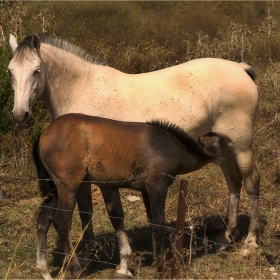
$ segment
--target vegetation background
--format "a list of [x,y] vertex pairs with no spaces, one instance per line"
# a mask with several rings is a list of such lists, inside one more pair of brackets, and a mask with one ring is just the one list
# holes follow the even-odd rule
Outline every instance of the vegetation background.
[[[204,1],[178,2],[144,1],[38,2],[0,1],[0,189],[5,192],[5,197],[0,200],[0,279],[14,279],[39,278],[34,268],[36,252],[35,244],[36,222],[36,211],[40,201],[36,180],[31,180],[36,176],[31,155],[32,145],[39,133],[50,121],[49,116],[41,102],[37,102],[34,111],[33,123],[28,129],[19,130],[12,121],[11,114],[13,99],[11,85],[7,70],[7,66],[12,56],[8,43],[9,32],[15,34],[19,40],[35,32],[39,33],[46,32],[62,37],[83,48],[93,55],[104,59],[110,66],[128,73],[140,73],[157,70],[200,57],[219,57],[239,62],[243,61],[253,66],[257,74],[257,83],[260,95],[255,131],[255,154],[258,167],[261,174],[261,189],[260,206],[262,225],[259,243],[260,247],[250,258],[242,258],[238,253],[242,241],[246,235],[248,226],[249,201],[245,192],[241,194],[240,219],[233,246],[224,252],[216,253],[212,247],[215,236],[222,227],[227,205],[228,193],[224,179],[219,169],[211,165],[199,171],[182,177],[189,180],[188,211],[186,219],[186,231],[184,243],[184,264],[181,270],[182,278],[219,279],[223,278],[278,279],[280,274],[280,230],[279,215],[280,211],[279,196],[280,173],[279,169],[280,139],[278,135],[280,98],[279,86],[280,72],[280,2],[268,1]],[[128,190],[122,192],[127,227],[134,253],[131,263],[135,278],[156,278],[155,270],[152,266],[151,237],[144,210],[142,201],[129,202],[126,197],[130,194],[139,194]],[[95,261],[91,262],[87,268],[87,278],[111,278],[118,260],[116,240],[97,187],[93,187],[94,201],[94,211],[93,220],[97,237]],[[58,275],[63,259],[61,248],[55,232],[52,228],[49,234],[49,266],[54,276]],[[169,190],[166,208],[168,225],[174,227],[176,216],[179,178]],[[74,240],[79,240],[81,229],[77,212],[74,216],[73,233]],[[173,240],[169,238],[166,243],[172,250]]]

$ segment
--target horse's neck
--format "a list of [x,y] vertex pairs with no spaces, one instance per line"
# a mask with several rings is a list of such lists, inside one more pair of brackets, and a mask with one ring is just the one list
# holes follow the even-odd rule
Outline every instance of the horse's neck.
[[63,113],[61,108],[66,108],[68,104],[73,103],[73,99],[78,93],[78,91],[82,92],[83,88],[77,89],[76,83],[85,84],[93,78],[93,69],[94,65],[73,54],[47,44],[42,44],[41,51],[42,59],[45,66],[45,87],[42,98],[48,110],[50,111],[52,118],[55,118]]

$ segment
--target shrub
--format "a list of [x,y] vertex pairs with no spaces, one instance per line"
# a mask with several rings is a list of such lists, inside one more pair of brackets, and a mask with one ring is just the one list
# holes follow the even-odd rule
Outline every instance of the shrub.
[[0,136],[6,133],[12,129],[14,125],[13,121],[11,117],[12,104],[13,100],[12,95],[12,90],[10,78],[8,73],[7,70],[8,65],[11,58],[11,52],[8,44],[6,40],[3,45],[0,48]]

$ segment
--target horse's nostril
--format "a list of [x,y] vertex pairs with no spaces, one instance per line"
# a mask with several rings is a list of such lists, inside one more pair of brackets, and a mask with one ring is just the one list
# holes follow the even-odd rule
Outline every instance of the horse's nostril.
[[23,124],[27,124],[30,119],[31,116],[29,112],[27,111],[23,114],[19,113],[15,111],[12,111],[11,115],[13,120],[18,124],[16,125]]
[[29,113],[27,112],[26,113],[25,111],[24,120],[26,123],[29,119]]

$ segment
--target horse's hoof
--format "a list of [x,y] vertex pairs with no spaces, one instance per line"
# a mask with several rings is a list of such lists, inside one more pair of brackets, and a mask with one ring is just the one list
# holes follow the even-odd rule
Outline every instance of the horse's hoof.
[[132,277],[133,277],[131,272],[128,270],[122,269],[118,269],[120,270],[117,270],[114,276],[114,279],[132,279]]
[[258,246],[257,244],[244,244],[241,249],[240,251],[240,255],[244,257],[247,257],[253,253],[251,252],[254,252]]

